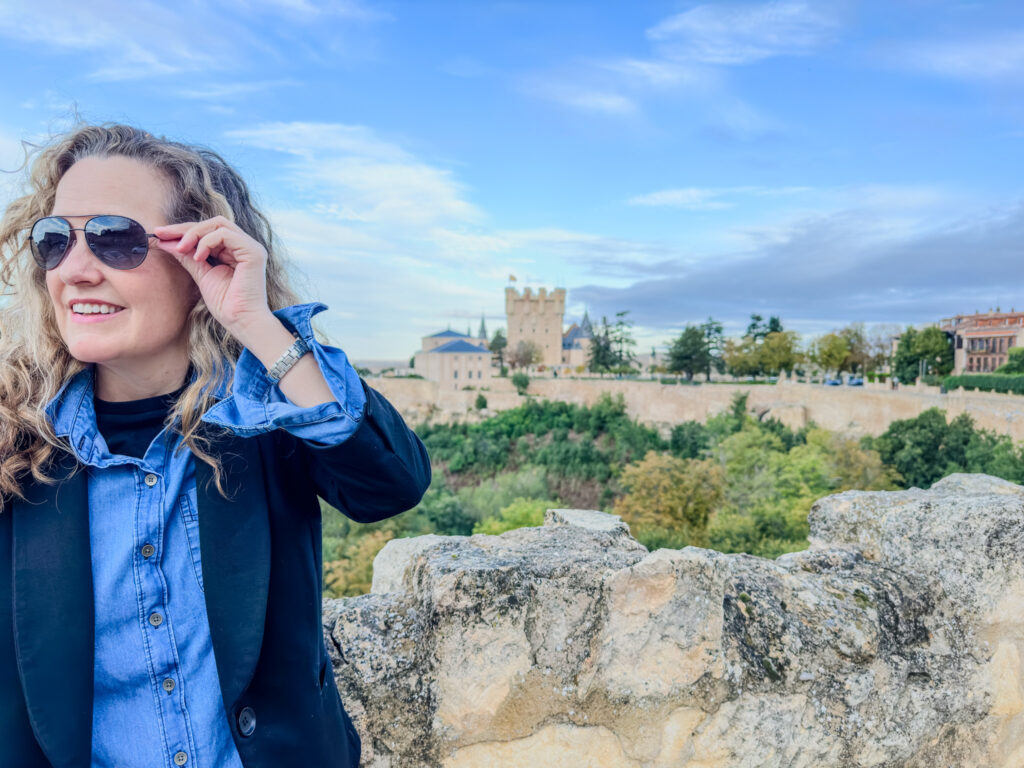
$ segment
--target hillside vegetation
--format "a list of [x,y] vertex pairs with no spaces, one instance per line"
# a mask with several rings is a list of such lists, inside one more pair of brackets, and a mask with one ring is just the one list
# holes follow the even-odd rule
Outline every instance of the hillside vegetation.
[[729,409],[701,423],[690,421],[675,426],[668,438],[628,417],[623,399],[605,395],[590,408],[557,401],[533,400],[477,424],[421,425],[416,430],[430,453],[434,474],[431,486],[417,508],[378,523],[360,525],[328,509],[324,517],[325,593],[340,596],[369,592],[373,557],[392,538],[434,533],[449,535],[495,534],[518,527],[542,525],[545,508],[558,507],[602,509],[620,515],[647,548],[697,546],[770,557],[807,548],[807,514],[816,499],[847,489],[880,490],[925,486],[954,471],[985,472],[1017,482],[1024,482],[1024,453],[1008,438],[975,428],[970,416],[962,415],[947,424],[943,412],[933,408],[915,419],[894,422],[883,436],[858,440],[811,426],[795,432],[773,418],[759,421],[746,412],[746,395],[736,395]]

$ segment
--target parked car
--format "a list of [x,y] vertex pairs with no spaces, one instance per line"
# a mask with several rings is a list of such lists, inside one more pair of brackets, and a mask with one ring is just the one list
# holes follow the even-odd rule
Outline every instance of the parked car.
[[827,386],[840,386],[842,382],[837,379],[826,379],[824,383],[826,387]]
[[850,377],[847,381],[847,385],[852,386],[863,386],[864,382],[862,377]]

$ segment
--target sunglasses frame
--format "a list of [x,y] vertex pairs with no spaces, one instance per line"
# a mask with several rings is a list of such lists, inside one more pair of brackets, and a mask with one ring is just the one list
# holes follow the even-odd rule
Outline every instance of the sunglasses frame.
[[[139,222],[129,217],[118,214],[91,214],[74,216],[76,218],[83,216],[89,216],[82,228],[71,227],[71,223],[65,216],[47,216],[41,217],[34,222],[29,232],[29,240],[34,259],[39,266],[47,271],[57,268],[67,256],[71,249],[74,238],[70,233],[78,231],[87,232],[90,223],[96,218],[109,217],[124,219],[137,225],[144,231],[144,226]],[[51,267],[46,267],[40,257],[33,234],[37,223],[48,219],[57,219],[68,225],[68,239],[67,244],[59,260]],[[96,258],[100,260],[103,264],[113,269],[124,271],[136,268],[142,264],[148,255],[148,238],[159,238],[155,233],[145,233],[147,240],[147,254],[136,264],[130,267],[118,267],[111,264],[102,256],[96,253],[86,238],[86,245]]]

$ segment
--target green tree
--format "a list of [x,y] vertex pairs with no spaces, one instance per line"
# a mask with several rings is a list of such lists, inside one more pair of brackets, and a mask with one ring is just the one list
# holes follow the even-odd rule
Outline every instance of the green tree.
[[942,330],[934,326],[930,326],[917,333],[913,343],[913,352],[918,359],[924,362],[925,372],[942,376],[948,375],[953,370],[953,351],[950,337]]
[[602,373],[610,372],[617,362],[614,347],[614,341],[611,327],[608,323],[607,317],[603,315],[601,324],[594,330],[588,354],[588,368],[591,372]]
[[892,373],[898,378],[900,382],[913,383],[920,374],[919,354],[915,348],[915,343],[918,331],[909,325],[900,336],[892,362]]
[[799,344],[799,334],[794,331],[772,331],[765,336],[758,353],[761,369],[771,374],[778,374],[785,370],[791,370],[800,361]]
[[615,503],[614,510],[630,526],[634,536],[651,549],[652,542],[659,542],[654,546],[664,546],[670,541],[674,547],[706,544],[708,519],[723,497],[723,472],[716,462],[709,460],[683,460],[667,454],[650,451],[640,460],[623,468],[620,482],[627,492]]
[[710,442],[708,429],[699,422],[690,420],[673,426],[670,435],[670,448],[673,454],[679,458],[686,459],[692,459],[703,458],[705,452],[709,447]]
[[696,373],[709,371],[711,363],[711,356],[708,346],[708,340],[704,330],[700,327],[693,325],[687,325],[678,337],[671,342],[668,354],[668,370],[673,373],[683,373],[691,381]]
[[720,373],[725,372],[725,364],[723,358],[724,345],[723,324],[709,316],[706,322],[700,326],[704,333],[709,359],[705,371],[706,379],[710,381],[712,367]]
[[475,409],[480,410],[486,409],[488,404],[486,398],[483,393],[479,393],[476,398],[475,403]]
[[871,358],[871,352],[869,342],[863,323],[853,323],[835,332],[847,342],[848,352],[846,357],[840,366],[840,370],[847,370],[854,374],[864,373]]
[[849,346],[845,338],[835,333],[830,333],[817,338],[812,344],[810,355],[811,360],[827,373],[833,371],[839,372],[849,353]]
[[519,395],[525,395],[529,384],[529,376],[524,372],[518,371],[512,375],[512,382]]
[[784,331],[781,319],[777,316],[770,316],[766,323],[760,314],[755,313],[751,315],[751,320],[744,335],[752,339],[756,342],[761,342],[769,333],[778,333]]
[[505,367],[505,351],[507,347],[507,339],[502,330],[497,328],[489,345],[493,357],[498,361],[499,371],[504,371]]
[[1007,361],[1003,365],[996,369],[995,373],[1019,375],[1024,373],[1024,347],[1013,347],[1008,350]]
[[615,353],[615,362],[612,368],[630,368],[635,361],[636,357],[632,349],[636,344],[632,331],[633,321],[628,319],[629,310],[616,312],[616,321],[612,331],[612,347]]
[[758,357],[758,350],[755,339],[750,336],[745,336],[738,340],[729,339],[724,342],[723,358],[726,369],[731,375],[740,377],[755,376],[761,373],[761,363]]

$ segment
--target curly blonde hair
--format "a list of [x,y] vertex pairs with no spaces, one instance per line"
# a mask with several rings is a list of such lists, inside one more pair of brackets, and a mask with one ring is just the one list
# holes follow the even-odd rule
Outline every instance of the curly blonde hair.
[[[0,222],[0,287],[9,299],[0,310],[0,496],[23,496],[22,483],[29,471],[37,481],[51,485],[58,481],[46,473],[50,463],[72,448],[56,435],[44,409],[66,381],[88,365],[72,357],[60,335],[44,272],[32,259],[28,238],[33,221],[51,213],[58,182],[74,163],[86,157],[121,156],[136,159],[163,173],[171,188],[167,223],[198,221],[220,215],[232,221],[267,249],[266,281],[268,302],[272,310],[298,303],[268,219],[252,202],[246,182],[218,153],[201,146],[176,142],[130,125],[112,122],[90,124],[76,115],[74,126],[38,150],[20,195],[8,206]],[[218,491],[225,496],[219,459],[209,453],[209,440],[199,432],[201,415],[217,401],[214,394],[223,384],[229,388],[242,347],[211,314],[201,298],[188,315],[188,356],[196,377],[172,407],[165,424],[179,433],[195,457],[211,466]]]

